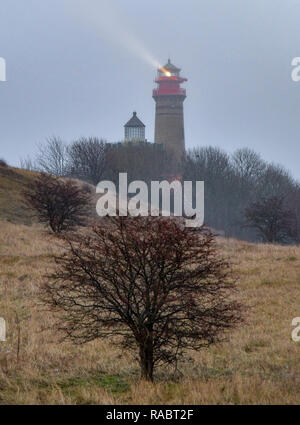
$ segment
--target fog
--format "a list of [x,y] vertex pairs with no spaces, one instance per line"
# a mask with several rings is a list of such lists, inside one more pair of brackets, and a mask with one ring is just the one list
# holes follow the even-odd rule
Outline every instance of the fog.
[[300,179],[298,161],[300,150],[298,139],[300,132],[299,106],[300,102],[300,82],[291,81],[292,59],[300,55],[300,1],[296,0],[205,0],[172,0],[144,2],[136,0],[42,0],[2,0],[0,12],[0,56],[6,60],[6,82],[0,82],[0,157],[17,166],[20,157],[34,154],[36,144],[55,134],[68,142],[80,136],[98,136],[117,141],[123,139],[123,126],[135,109],[146,126],[146,138],[153,142],[155,105],[152,96],[156,68],[170,57],[173,63],[182,68],[182,75],[188,78],[185,106],[186,147],[213,145],[230,152],[240,147],[248,146],[260,153],[267,160],[281,163]]

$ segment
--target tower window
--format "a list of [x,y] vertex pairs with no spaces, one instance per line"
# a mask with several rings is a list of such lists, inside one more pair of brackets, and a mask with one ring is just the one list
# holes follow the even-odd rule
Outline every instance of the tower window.
[[126,127],[125,130],[125,138],[128,139],[144,140],[145,138],[145,129],[142,127]]

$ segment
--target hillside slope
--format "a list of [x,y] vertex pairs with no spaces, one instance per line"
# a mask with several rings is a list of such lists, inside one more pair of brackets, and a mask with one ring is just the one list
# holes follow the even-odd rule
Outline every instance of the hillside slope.
[[[38,174],[37,172],[30,171],[22,169],[4,166],[0,166],[0,220],[5,220],[12,223],[29,225],[36,221],[32,214],[32,211],[26,209],[23,203],[23,197],[22,192],[30,182],[31,183]],[[89,187],[93,207],[91,209],[91,215],[93,218],[97,218],[96,211],[95,205],[98,198],[92,194],[95,190],[94,186],[82,181],[75,179],[70,179],[79,186],[84,187]]]
[[55,267],[52,255],[61,251],[58,241],[40,225],[23,226],[32,222],[22,203],[22,191],[37,173],[8,167],[0,167],[0,317],[5,318],[7,326],[7,341],[0,343],[0,404],[208,404],[300,404],[300,367],[299,344],[291,340],[292,318],[300,316],[300,247],[265,244],[253,244],[230,239],[218,238],[218,245],[222,254],[230,260],[237,279],[239,300],[247,306],[246,322],[232,333],[228,341],[197,353],[189,352],[178,365],[178,373],[174,375],[174,369],[157,369],[155,384],[139,382],[139,367],[130,353],[122,351],[107,341],[95,341],[80,347],[61,341],[55,328],[53,313],[44,310],[39,298],[39,287]]
[[0,167],[0,219],[3,220],[3,219],[13,223],[30,224],[32,221],[30,214],[24,207],[22,203],[22,192],[25,188],[27,184],[31,182],[36,174],[35,172],[9,167]]

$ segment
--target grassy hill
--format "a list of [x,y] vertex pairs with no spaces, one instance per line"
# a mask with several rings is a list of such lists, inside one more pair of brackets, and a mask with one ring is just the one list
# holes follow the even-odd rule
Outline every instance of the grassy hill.
[[[231,334],[228,342],[213,346],[198,353],[190,352],[178,366],[180,372],[174,376],[174,370],[158,369],[155,384],[139,382],[139,367],[129,353],[120,350],[106,341],[96,341],[79,347],[66,342],[61,343],[59,336],[53,328],[53,317],[49,310],[45,312],[39,304],[37,294],[45,272],[49,273],[54,266],[50,255],[59,249],[54,238],[37,225],[27,226],[0,221],[0,316],[5,318],[7,325],[7,343],[0,342],[0,404],[164,404],[300,404],[300,365],[299,344],[291,340],[292,319],[300,315],[300,247],[293,246],[259,245],[233,240],[219,239],[218,244],[222,253],[233,261],[233,267],[238,277],[239,296],[242,302],[248,305],[247,322]],[[16,174],[12,174],[17,188],[22,186],[22,177],[18,182]],[[12,182],[12,178],[2,177],[2,181]],[[23,173],[29,179],[31,174]]]
[[97,341],[78,347],[66,342],[61,343],[59,336],[53,328],[53,317],[51,313],[42,309],[38,299],[38,291],[45,274],[50,272],[54,266],[51,255],[59,250],[56,240],[39,225],[24,226],[32,222],[22,205],[22,192],[26,184],[34,179],[35,173],[9,167],[0,167],[0,317],[5,318],[7,325],[7,342],[0,342],[0,404],[263,404],[300,404],[300,367],[299,344],[291,340],[292,318],[300,316],[300,246],[259,245],[228,239],[219,238],[218,243],[221,252],[230,259],[238,279],[239,297],[249,308],[246,323],[231,334],[229,341],[209,348],[197,353],[190,352],[178,366],[179,372],[175,375],[172,369],[158,369],[155,384],[139,382],[139,367],[130,354],[120,350],[106,341]]
[[27,184],[32,181],[36,173],[30,171],[4,166],[0,166],[0,219],[4,219],[10,222],[15,223],[30,224],[32,221],[29,212],[25,210],[22,204],[22,192]]
[[[0,165],[0,220],[5,220],[12,223],[21,224],[25,224],[29,225],[37,221],[32,216],[32,212],[25,208],[23,204],[23,197],[22,193],[26,186],[37,176],[37,172],[34,172],[17,168],[14,168]],[[95,190],[94,186],[76,179],[71,179],[79,186],[89,186],[91,193]],[[97,217],[95,208],[91,208],[91,214],[93,218]],[[98,198],[94,195],[91,195],[94,204]]]

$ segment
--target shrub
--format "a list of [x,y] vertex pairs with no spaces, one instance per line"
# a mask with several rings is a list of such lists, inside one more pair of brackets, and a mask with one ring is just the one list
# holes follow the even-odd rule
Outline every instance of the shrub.
[[0,167],[8,167],[8,166],[7,162],[3,159],[0,159]]
[[63,231],[72,229],[76,226],[80,226],[85,224],[88,213],[89,201],[89,195],[85,192],[76,184],[70,180],[66,180],[60,179],[51,175],[42,173],[35,179],[33,183],[29,184],[24,193],[25,202],[28,207],[32,209],[40,222],[49,226],[54,233],[60,233]]
[[244,213],[246,221],[245,227],[246,226],[254,228],[264,242],[277,243],[281,243],[290,242],[297,239],[296,220],[295,212],[286,206],[283,197],[273,196],[268,198],[263,198],[256,202],[252,203],[246,208]]
[[57,329],[63,331],[74,343],[84,343],[100,338],[109,338],[129,350],[133,350],[139,360],[142,378],[152,381],[155,366],[162,364],[175,364],[187,349],[197,350],[224,339],[228,330],[241,321],[241,306],[231,298],[235,286],[230,276],[229,266],[223,259],[218,257],[213,235],[202,227],[197,233],[183,227],[173,219],[157,217],[117,217],[104,219],[111,225],[94,226],[88,234],[76,234],[64,236],[67,248],[66,254],[55,258],[59,267],[42,289],[42,299],[61,314]]

